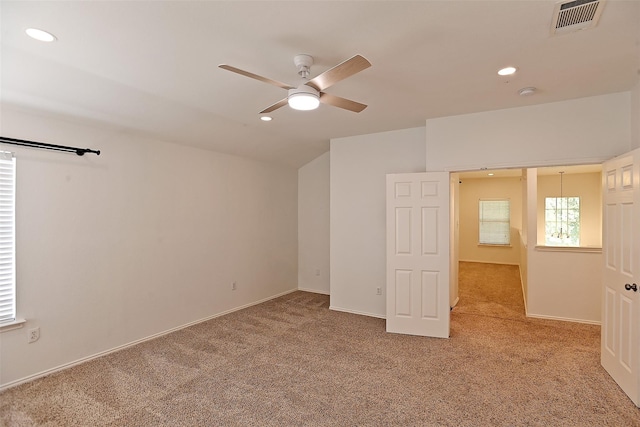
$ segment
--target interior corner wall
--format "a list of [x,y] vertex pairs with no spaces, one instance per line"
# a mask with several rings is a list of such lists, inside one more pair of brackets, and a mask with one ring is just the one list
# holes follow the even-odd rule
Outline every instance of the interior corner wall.
[[432,119],[426,120],[426,166],[428,171],[460,171],[493,168],[596,163],[624,153],[632,149],[631,134],[631,92],[623,92],[559,102]]
[[[27,319],[24,328],[0,333],[0,384],[4,387],[170,330],[280,295],[297,289],[297,173],[295,169],[144,138],[9,109],[2,106],[2,135],[11,137],[101,149],[101,155],[77,155],[9,146],[1,147],[17,153],[16,221],[17,295],[18,317]],[[40,326],[40,340],[28,345],[26,330]],[[237,282],[237,290],[232,290],[232,281]]]
[[[460,221],[459,256],[461,261],[518,265],[520,261],[520,231],[522,227],[522,186],[520,177],[495,177],[493,178],[483,178],[463,179],[460,185]],[[479,245],[479,213],[478,204],[480,199],[508,199],[510,203],[510,245],[506,246],[492,245]]]
[[[386,318],[386,174],[393,173],[425,172],[425,129],[421,127],[396,131],[342,138],[331,140],[330,157],[330,257],[331,309]],[[382,289],[382,295],[375,294],[378,287]]]
[[[535,180],[538,177],[535,175],[536,169],[531,169],[530,173],[528,169],[522,169],[521,193],[522,199],[521,211],[522,215],[522,225],[519,238],[520,252],[519,251],[520,261],[519,265],[521,282],[522,289],[525,308],[525,313],[528,313],[528,247],[529,243],[528,238],[530,214],[529,210],[530,196],[529,181],[529,173],[533,174]],[[535,200],[535,195],[533,197]]]
[[298,171],[298,289],[313,292],[329,295],[330,291],[329,271],[330,267],[329,256],[330,252],[329,241],[330,234],[329,223],[330,183],[330,153],[328,152],[301,167]]
[[460,178],[458,173],[450,173],[450,204],[449,209],[450,219],[450,225],[449,240],[450,238],[449,253],[450,261],[449,276],[450,280],[449,299],[450,307],[455,307],[459,300],[459,246],[460,236],[459,232],[460,228]]

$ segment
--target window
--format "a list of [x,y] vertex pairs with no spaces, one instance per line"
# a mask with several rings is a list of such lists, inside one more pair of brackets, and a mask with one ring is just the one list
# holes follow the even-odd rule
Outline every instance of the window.
[[545,244],[551,246],[580,246],[580,197],[545,197]]
[[479,244],[502,245],[510,245],[510,202],[507,198],[500,200],[479,200]]
[[5,152],[0,152],[0,323],[14,321],[16,317],[15,284],[15,192],[15,159],[11,153]]

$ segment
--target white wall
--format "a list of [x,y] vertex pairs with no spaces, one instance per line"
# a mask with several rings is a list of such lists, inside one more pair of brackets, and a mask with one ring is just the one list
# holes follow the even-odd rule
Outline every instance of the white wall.
[[[82,156],[6,146],[1,147],[17,152],[17,315],[27,320],[26,328],[0,333],[0,384],[5,385],[180,326],[290,291],[297,288],[297,171],[237,157],[125,135],[48,118],[32,116],[3,107],[2,135],[6,136],[101,149],[103,154]],[[39,341],[27,345],[27,329],[38,326],[42,329]],[[231,282],[237,281],[238,290],[232,291]]]
[[631,92],[631,125],[632,127],[631,132],[632,144],[632,148],[640,148],[640,76],[639,74],[637,82],[635,86]]
[[450,204],[449,208],[450,218],[450,231],[449,235],[450,243],[449,248],[450,256],[449,280],[450,284],[449,301],[450,307],[455,307],[459,300],[459,263],[460,257],[459,253],[460,231],[460,178],[458,173],[450,173]]
[[526,269],[528,275],[526,279],[526,303],[527,315],[532,317],[584,322],[596,324],[600,322],[602,270],[602,254],[598,252],[579,252],[571,250],[546,251],[536,247],[535,236],[537,236],[538,220],[538,179],[536,167],[527,170],[527,231],[528,235]]
[[432,119],[426,121],[427,160],[426,165],[428,171],[451,170],[455,171],[508,167],[580,164],[599,162],[629,151],[631,147],[631,92],[624,92],[554,103]]
[[[330,201],[330,221],[331,309],[384,317],[386,313],[385,279],[386,265],[386,229],[385,214],[386,206],[385,193],[386,173],[425,172],[425,138],[424,127],[396,131],[336,139],[331,140],[330,159],[331,188]],[[376,295],[376,287],[383,288],[383,295]]]
[[327,152],[302,167],[298,171],[298,289],[325,294],[330,294],[329,269],[329,241],[330,231],[329,227],[330,177],[330,154]]
[[600,324],[601,316],[602,256],[600,252],[591,253],[585,252],[550,252],[542,251],[530,245],[529,249],[528,266],[529,275],[528,280],[527,316],[532,317],[574,321],[596,324]]
[[[535,283],[531,284],[531,279],[534,274],[531,269],[540,268],[537,263],[533,263],[533,256],[537,240],[537,168],[530,168],[526,170],[526,205],[522,208],[526,210],[526,223],[523,229],[525,236],[524,243],[522,249],[526,248],[527,252],[525,254],[524,264],[521,265],[521,274],[527,274],[523,279],[523,288],[526,314],[529,315],[530,310],[529,305],[530,295],[536,292]],[[538,308],[540,303],[544,304],[544,301],[538,298]],[[523,270],[522,265],[525,265]],[[530,286],[533,286],[533,291]]]
[[521,211],[522,215],[522,226],[519,237],[520,253],[520,260],[519,265],[520,275],[525,308],[526,313],[528,310],[527,306],[528,292],[528,232],[530,221],[528,208],[530,201],[535,202],[535,187],[530,189],[529,186],[529,174],[534,174],[534,180],[537,178],[534,170],[522,169],[521,193],[522,201]]

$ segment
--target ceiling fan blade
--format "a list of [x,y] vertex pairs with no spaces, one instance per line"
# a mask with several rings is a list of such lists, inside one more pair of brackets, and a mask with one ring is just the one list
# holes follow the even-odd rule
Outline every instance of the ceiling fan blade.
[[306,84],[320,91],[324,90],[338,82],[359,72],[371,66],[371,63],[365,58],[360,55],[356,55],[351,58],[339,64],[308,81]]
[[261,81],[284,89],[294,89],[294,87],[290,85],[271,79],[246,71],[237,68],[226,64],[220,64],[219,68],[233,72],[241,75]]
[[288,104],[288,99],[284,98],[261,111],[259,114],[264,114],[269,113],[278,109]]
[[363,104],[350,100],[325,93],[320,93],[320,102],[337,107],[358,113],[364,110],[368,105]]

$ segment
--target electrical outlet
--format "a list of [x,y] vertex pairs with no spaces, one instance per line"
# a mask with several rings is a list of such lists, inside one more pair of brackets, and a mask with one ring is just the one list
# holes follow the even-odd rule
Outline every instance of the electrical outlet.
[[316,276],[320,276],[320,269],[315,269],[315,274]]
[[237,283],[234,281],[233,280],[232,286],[232,290],[236,291],[235,290],[237,289]]
[[378,295],[382,295],[382,289],[381,287],[377,287],[376,290],[376,294]]
[[28,333],[28,343],[32,343],[37,341],[39,339],[40,335],[40,328],[38,327],[34,328],[32,328],[27,331]]

